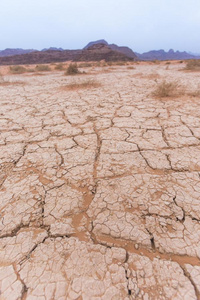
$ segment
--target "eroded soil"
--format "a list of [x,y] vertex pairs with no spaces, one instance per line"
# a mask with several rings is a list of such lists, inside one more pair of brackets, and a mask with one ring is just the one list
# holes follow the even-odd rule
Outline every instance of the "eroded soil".
[[[179,70],[184,66],[177,64],[167,65],[163,63],[158,65],[148,64],[136,64],[134,70],[125,66],[109,68],[90,68],[90,75],[64,76],[62,72],[47,73],[43,76],[29,74],[21,75],[4,75],[10,84],[0,84],[0,191],[1,195],[0,212],[0,299],[58,300],[125,299],[163,300],[168,299],[185,300],[200,299],[200,99],[187,94],[177,98],[154,98],[151,93],[163,79],[180,83],[189,91],[197,90],[200,83],[199,73],[187,73]],[[89,79],[94,79],[102,84],[99,88],[64,90],[63,86],[74,82],[78,83]]]

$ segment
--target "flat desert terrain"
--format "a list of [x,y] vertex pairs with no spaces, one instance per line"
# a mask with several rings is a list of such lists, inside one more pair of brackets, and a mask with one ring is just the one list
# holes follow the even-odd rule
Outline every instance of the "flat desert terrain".
[[[0,71],[3,75],[0,82],[0,280],[0,300],[76,300],[126,300],[130,299],[145,300],[187,300],[200,299],[200,73],[184,71],[185,63],[163,63],[135,63],[131,65],[115,65],[111,66],[82,68],[86,73],[73,76],[65,76],[63,71],[55,71],[14,75],[8,73],[7,67],[0,67]],[[166,97],[157,89],[163,85],[163,80],[175,87],[170,95]]]

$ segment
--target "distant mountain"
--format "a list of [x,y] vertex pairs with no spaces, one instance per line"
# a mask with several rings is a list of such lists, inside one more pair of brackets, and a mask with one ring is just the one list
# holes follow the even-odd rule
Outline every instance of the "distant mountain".
[[153,50],[142,54],[136,53],[137,57],[141,60],[180,60],[195,59],[200,58],[200,57],[195,56],[184,51],[185,52],[176,51],[176,52],[172,49],[171,49],[167,52],[166,52],[163,50]]
[[103,39],[101,40],[93,41],[87,44],[83,49],[87,49],[92,46],[98,44],[103,44],[107,46],[112,49],[112,50],[117,51],[129,57],[130,58],[137,59],[137,58],[136,54],[132,51],[133,50],[129,48],[124,46],[119,46],[115,44],[108,44],[108,42]]
[[49,48],[45,48],[40,51],[64,51],[64,49],[62,48],[51,47]]
[[104,59],[106,61],[126,61],[133,60],[133,58],[129,56],[128,56],[120,51],[116,50],[113,50],[110,46],[105,43],[99,43],[91,42],[89,47],[83,49],[81,54],[76,57],[75,60],[82,61],[99,61]]
[[62,50],[64,51],[56,50],[38,51],[17,55],[5,57],[0,57],[0,65],[29,64],[50,63],[54,62],[75,61],[98,61],[102,60],[109,61],[130,61],[135,60],[118,51],[113,50],[108,46],[102,43],[98,44],[94,44],[86,49],[80,50]]
[[54,47],[46,48],[40,51],[32,49],[20,49],[22,48],[0,50],[0,65],[23,64],[28,64],[49,63],[53,62],[76,61],[98,61],[102,60],[109,61],[123,61],[142,60],[146,61],[155,60],[177,60],[196,59],[200,59],[200,55],[195,55],[191,53],[185,52],[175,51],[171,49],[167,52],[163,50],[154,50],[140,54],[140,53],[133,52],[130,48],[123,46],[119,46],[115,44],[108,44],[108,42],[103,39],[95,41],[93,41],[87,44],[83,49],[77,50],[65,50],[62,48],[58,48]]
[[24,49],[18,48],[14,49],[8,48],[4,50],[0,50],[0,57],[4,57],[9,56],[17,55],[29,53],[34,51],[38,51],[37,50],[31,49]]
[[102,40],[93,41],[88,43],[83,49],[84,50],[85,50],[92,46],[96,44],[104,44],[108,46],[107,40],[106,42],[104,39],[100,39]]

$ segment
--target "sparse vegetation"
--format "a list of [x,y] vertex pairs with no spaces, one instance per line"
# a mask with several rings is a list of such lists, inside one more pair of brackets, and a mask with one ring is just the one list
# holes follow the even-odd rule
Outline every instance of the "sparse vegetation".
[[88,89],[97,88],[101,86],[101,84],[97,81],[93,80],[89,79],[91,80],[87,80],[82,82],[74,82],[63,87],[61,87],[65,90],[71,90],[84,89]]
[[123,66],[127,65],[127,62],[125,61],[108,61],[106,65],[111,66]]
[[80,74],[80,70],[79,72],[78,67],[76,63],[71,63],[68,67],[65,73],[65,75],[75,75]]
[[36,71],[40,72],[51,71],[50,67],[47,65],[37,65],[35,68]]
[[155,64],[160,64],[160,61],[158,60],[152,60],[151,62]]
[[61,63],[57,64],[56,63],[55,70],[63,70],[64,68],[63,64]]
[[186,68],[186,70],[195,71],[200,71],[200,60],[188,60],[186,64],[185,70]]
[[94,64],[86,62],[82,63],[81,63],[77,66],[80,68],[85,68],[94,66]]
[[176,82],[169,82],[163,81],[157,85],[157,87],[153,93],[153,96],[161,98],[177,96],[180,96],[184,94],[184,89]]
[[35,69],[30,68],[26,70],[28,71],[27,72],[31,73],[36,71],[35,70]]
[[27,69],[25,67],[17,65],[13,66],[10,67],[10,72],[14,74],[21,74],[27,72]]

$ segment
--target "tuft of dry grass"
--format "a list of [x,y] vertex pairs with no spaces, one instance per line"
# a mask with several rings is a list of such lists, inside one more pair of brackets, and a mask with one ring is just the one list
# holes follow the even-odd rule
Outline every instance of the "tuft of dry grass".
[[88,62],[83,62],[85,63],[79,63],[78,67],[81,68],[86,68],[95,66],[96,65]]
[[176,82],[171,82],[161,81],[163,82],[159,83],[153,93],[153,96],[160,98],[171,97],[177,97],[185,94],[184,88],[181,86]]
[[55,65],[55,70],[63,70],[64,68],[63,64],[61,63]]
[[127,62],[125,61],[109,61],[105,64],[108,66],[126,66],[127,64]]
[[27,69],[25,67],[17,65],[13,66],[10,67],[10,72],[14,74],[21,74],[27,72]]
[[62,88],[62,89],[67,90],[72,90],[87,89],[91,89],[100,87],[101,85],[98,81],[92,80],[85,80],[87,81],[79,82],[74,82],[63,87]]
[[185,70],[194,71],[200,71],[200,60],[194,59],[196,60],[188,60],[186,64]]
[[48,65],[44,65],[40,64],[42,65],[37,65],[35,68],[36,71],[38,72],[42,72],[51,71],[50,67]]
[[160,61],[155,59],[155,60],[150,61],[155,64],[160,64]]
[[35,71],[35,69],[29,68],[28,67],[27,72],[32,73],[36,72]]
[[76,63],[71,63],[68,67],[65,73],[63,74],[68,75],[75,75],[80,74],[80,70],[79,72],[78,67]]

